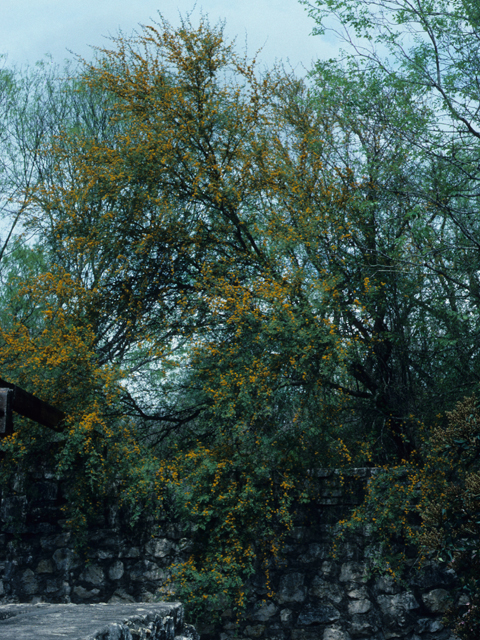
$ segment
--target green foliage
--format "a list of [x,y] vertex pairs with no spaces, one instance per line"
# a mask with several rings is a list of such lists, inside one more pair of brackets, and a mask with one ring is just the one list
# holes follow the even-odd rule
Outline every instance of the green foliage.
[[[248,577],[263,570],[268,575],[269,559],[278,555],[284,534],[291,526],[291,514],[289,509],[295,490],[293,475],[285,464],[278,465],[284,470],[271,477],[273,460],[264,459],[262,441],[245,427],[238,426],[221,434],[210,449],[199,443],[185,455],[181,454],[174,462],[175,469],[188,479],[186,483],[179,482],[177,497],[186,519],[193,520],[197,529],[195,550],[186,563],[172,567],[177,588],[176,592],[193,616],[200,620],[217,619],[227,608],[240,618],[248,599],[245,583]],[[269,442],[275,455],[275,443]]]
[[[29,75],[3,74],[4,122],[15,124],[2,143],[13,159],[6,169],[28,159],[29,177],[4,172],[6,201],[15,203],[11,229],[19,222],[39,240],[34,247],[9,238],[1,255],[0,374],[62,409],[68,415],[61,434],[17,421],[15,436],[2,440],[4,476],[36,463],[52,466],[69,488],[69,526],[81,531],[107,500],[126,505],[134,522],[146,509],[159,510],[172,498],[183,519],[195,523],[198,541],[187,562],[172,569],[178,595],[198,618],[212,617],[228,606],[239,616],[247,603],[246,578],[262,570],[268,583],[269,563],[279,556],[294,504],[315,496],[314,470],[324,466],[385,465],[370,485],[371,497],[351,523],[370,522],[379,536],[449,552],[456,563],[472,557],[477,548],[459,546],[472,522],[461,514],[476,512],[476,455],[476,441],[460,413],[445,426],[437,414],[451,408],[460,395],[473,392],[480,375],[477,189],[476,54],[477,19],[473,3],[408,4],[400,0],[381,4],[340,0],[327,0],[310,6],[316,20],[332,12],[361,36],[387,49],[390,57],[353,55],[345,64],[319,61],[306,82],[280,69],[261,75],[224,40],[221,27],[183,22],[177,30],[164,21],[130,39],[118,38],[91,63],[74,69],[67,80],[45,65]],[[467,571],[464,584],[476,594],[477,583]],[[447,516],[436,522],[438,495]],[[457,433],[445,444],[440,428]],[[411,34],[408,52],[400,47],[405,34]],[[402,565],[392,550],[389,569]],[[428,538],[440,530],[441,541]]]
[[0,441],[1,460],[0,471],[3,487],[10,487],[21,478],[27,492],[34,473],[47,471],[63,481],[63,490],[67,500],[65,507],[66,525],[75,532],[79,543],[84,540],[88,525],[105,506],[113,501],[124,504],[133,524],[139,516],[138,508],[150,502],[155,470],[151,468],[154,455],[147,450],[140,451],[133,424],[118,410],[120,372],[112,367],[100,367],[93,348],[94,336],[83,315],[81,294],[70,277],[62,271],[45,272],[45,254],[40,250],[18,244],[6,260],[9,273],[2,295],[2,320],[0,328],[1,376],[65,411],[66,417],[59,430],[51,430],[20,416],[15,416],[14,434]]
[[378,540],[384,541],[388,564],[379,568],[397,578],[401,577],[414,560],[398,550],[398,544],[419,552],[417,559],[421,567],[426,559],[435,559],[455,569],[460,581],[459,590],[463,597],[456,606],[452,606],[447,616],[447,622],[454,627],[459,637],[469,639],[478,636],[480,616],[479,612],[480,582],[478,573],[480,497],[480,415],[477,399],[473,396],[458,403],[453,411],[447,413],[447,422],[436,426],[430,433],[426,433],[420,456],[406,465],[382,468],[369,484],[367,498],[364,504],[354,512],[351,519],[343,522],[344,532],[366,524]]
[[[391,333],[394,342],[403,334],[401,344],[406,355],[397,361],[403,369],[406,365],[415,379],[408,395],[413,401],[409,411],[419,423],[414,435],[415,449],[407,464],[387,465],[371,484],[369,498],[347,526],[368,522],[384,541],[406,540],[427,554],[436,548],[439,557],[449,561],[457,568],[470,603],[467,614],[462,608],[452,611],[450,622],[456,621],[456,632],[463,638],[478,637],[477,527],[478,507],[476,496],[477,439],[477,412],[475,398],[460,403],[454,412],[444,414],[460,396],[476,390],[478,359],[476,342],[479,302],[477,280],[479,271],[478,184],[478,83],[478,12],[471,1],[429,2],[342,0],[320,0],[307,4],[319,34],[334,24],[348,48],[343,67],[336,62],[318,63],[311,77],[317,80],[323,100],[330,97],[338,86],[343,98],[333,112],[339,124],[332,144],[342,150],[341,161],[353,165],[358,173],[368,171],[383,186],[382,211],[400,207],[402,223],[395,234],[401,270],[417,277],[407,295],[416,302]],[[405,564],[405,559],[392,556],[390,570],[397,573]],[[387,150],[387,171],[382,175],[383,164],[374,161]],[[342,134],[352,152],[349,158],[339,143]],[[388,150],[394,150],[398,163],[388,163]],[[377,132],[377,144],[368,143],[370,132]],[[350,136],[343,134],[347,122]]]

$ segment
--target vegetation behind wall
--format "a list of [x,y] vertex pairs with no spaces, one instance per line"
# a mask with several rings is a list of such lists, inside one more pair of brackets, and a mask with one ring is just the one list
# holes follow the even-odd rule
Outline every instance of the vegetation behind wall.
[[[115,38],[110,49],[61,71],[48,62],[32,71],[2,69],[0,76],[1,205],[8,231],[0,252],[0,375],[55,405],[67,415],[62,430],[54,431],[17,419],[14,434],[2,439],[1,482],[13,491],[18,470],[42,474],[46,468],[64,482],[66,527],[85,545],[89,528],[107,504],[118,504],[133,528],[144,517],[159,517],[172,501],[182,521],[195,519],[203,538],[200,552],[178,568],[178,578],[192,593],[192,606],[218,606],[220,592],[240,611],[245,607],[244,586],[260,565],[267,569],[293,527],[293,506],[317,499],[316,470],[327,467],[385,466],[373,497],[396,507],[376,514],[375,502],[363,512],[386,533],[410,536],[397,511],[404,503],[426,530],[424,538],[410,540],[442,553],[452,549],[451,562],[469,563],[477,551],[473,542],[478,518],[476,409],[471,408],[470,432],[451,412],[463,397],[473,397],[479,378],[478,103],[478,15],[471,2],[391,2],[377,15],[374,2],[314,2],[309,8],[319,30],[327,10],[360,37],[379,45],[372,51],[353,47],[343,61],[318,62],[305,80],[280,67],[260,73],[205,17],[196,27],[184,20],[177,29],[162,20],[131,38]],[[411,502],[391,493],[399,468],[408,470],[412,488],[433,468],[433,481]],[[452,514],[453,530],[443,527],[443,513]],[[429,533],[439,521],[442,534],[435,542]],[[459,467],[444,477],[435,470]],[[478,589],[464,573],[473,595]]]

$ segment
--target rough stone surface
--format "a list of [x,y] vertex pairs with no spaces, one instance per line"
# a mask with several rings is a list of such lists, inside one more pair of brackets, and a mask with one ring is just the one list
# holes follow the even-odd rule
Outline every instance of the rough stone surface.
[[98,586],[104,582],[105,576],[102,568],[97,565],[90,564],[86,568],[80,577],[84,581],[92,584]]
[[449,592],[444,589],[435,589],[425,594],[423,594],[422,599],[428,609],[432,613],[441,613],[445,612],[448,606],[450,598]]
[[261,607],[256,611],[252,615],[252,619],[262,622],[265,622],[270,619],[278,612],[278,608],[272,603],[270,603]]
[[120,580],[124,574],[124,567],[123,563],[119,560],[116,561],[116,562],[112,564],[108,571],[109,578],[112,580]]
[[348,613],[352,615],[353,614],[362,614],[367,612],[371,609],[372,603],[368,600],[364,599],[362,600],[354,600],[348,604]]
[[179,603],[136,604],[81,605],[67,604],[60,605],[46,604],[29,605],[13,604],[0,606],[0,637],[4,640],[131,640],[135,639],[164,640],[198,640],[198,635],[192,627],[184,624],[183,606]]
[[[442,616],[456,580],[452,571],[430,562],[422,572],[412,573],[407,588],[394,581],[390,575],[378,575],[371,569],[381,556],[381,549],[367,526],[341,542],[335,541],[337,520],[347,517],[353,506],[361,503],[366,483],[374,470],[358,468],[342,478],[334,469],[321,471],[318,476],[323,488],[316,504],[298,506],[294,516],[294,525],[287,539],[283,556],[269,566],[269,579],[260,571],[251,578],[248,590],[250,597],[245,620],[239,623],[231,610],[222,611],[222,625],[216,632],[212,625],[204,630],[211,640],[391,640],[453,640],[451,632],[443,627]],[[175,585],[168,583],[171,563],[187,561],[192,549],[194,526],[177,522],[150,522],[134,533],[122,526],[120,514],[106,516],[89,534],[87,551],[76,551],[70,534],[61,528],[62,488],[54,490],[51,479],[43,478],[39,486],[33,511],[22,496],[3,498],[0,510],[0,603],[77,603],[80,608],[68,607],[61,611],[73,611],[94,603],[107,603],[111,606],[127,606],[175,597]],[[154,640],[146,630],[128,635],[119,619],[114,619],[103,640]],[[5,624],[0,629],[0,640],[11,639],[3,633]],[[27,635],[17,635],[14,640],[29,640]],[[44,640],[37,633],[34,640]]]
[[339,604],[344,597],[344,590],[338,585],[328,581],[317,575],[313,579],[311,588],[309,592],[311,596],[321,599],[329,600],[335,604]]
[[292,572],[281,577],[277,597],[278,602],[282,604],[289,602],[304,602],[306,595],[306,590],[304,585],[305,575],[302,573],[296,572]]
[[349,634],[339,628],[335,627],[330,627],[325,630],[323,636],[323,640],[349,640]]
[[327,604],[325,605],[308,605],[301,611],[297,622],[299,626],[319,625],[338,620],[340,617],[340,612],[331,605]]

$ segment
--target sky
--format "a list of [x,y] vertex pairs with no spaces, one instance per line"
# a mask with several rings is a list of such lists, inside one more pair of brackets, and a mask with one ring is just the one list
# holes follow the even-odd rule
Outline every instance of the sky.
[[315,59],[333,57],[336,53],[334,41],[328,38],[310,35],[314,25],[304,6],[295,0],[199,0],[194,8],[194,0],[107,0],[0,0],[0,53],[7,54],[7,66],[33,64],[49,53],[59,63],[72,56],[69,51],[88,59],[92,57],[92,46],[109,47],[108,36],[116,36],[120,28],[124,35],[129,35],[142,24],[150,24],[157,19],[159,11],[174,26],[180,25],[179,12],[184,16],[193,9],[192,18],[193,25],[199,19],[201,9],[208,16],[211,23],[215,24],[221,19],[226,21],[226,33],[229,39],[237,36],[237,48],[243,53],[247,37],[249,57],[263,46],[263,50],[259,58],[262,64],[270,66],[277,60],[288,61],[301,76]]

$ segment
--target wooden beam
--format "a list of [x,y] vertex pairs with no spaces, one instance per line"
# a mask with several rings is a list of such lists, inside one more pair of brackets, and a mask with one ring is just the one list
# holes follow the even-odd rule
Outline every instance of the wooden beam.
[[[10,408],[17,413],[39,423],[44,426],[59,432],[64,431],[61,424],[65,417],[65,413],[41,400],[32,394],[24,390],[17,386],[0,379],[0,389],[10,390],[12,394],[5,394],[10,397]],[[7,404],[4,408],[8,409]],[[3,435],[0,430],[0,435]]]
[[6,388],[0,388],[0,437],[5,436],[11,435],[13,432],[13,426],[11,402],[13,393],[12,389]]

